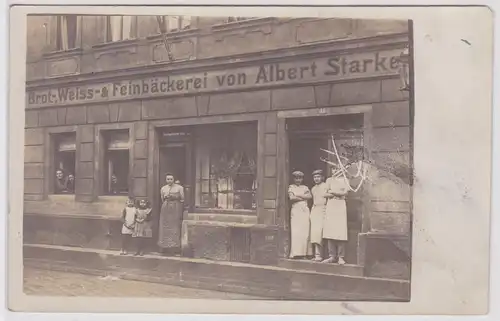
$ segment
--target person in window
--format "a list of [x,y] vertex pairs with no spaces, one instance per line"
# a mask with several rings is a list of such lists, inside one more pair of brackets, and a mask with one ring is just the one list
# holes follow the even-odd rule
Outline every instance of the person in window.
[[323,174],[323,170],[316,170],[312,173],[315,186],[312,187],[311,192],[313,201],[313,205],[311,211],[310,217],[311,227],[311,232],[310,236],[312,245],[313,245],[314,255],[313,261],[319,262],[323,260],[322,257],[323,225],[326,206],[327,201],[326,196],[327,187],[324,181]]
[[113,194],[118,194],[118,179],[116,175],[114,174],[111,175],[110,193]]
[[67,185],[67,180],[62,170],[57,170],[56,173],[55,190],[56,194],[66,193],[68,192]]
[[290,185],[288,191],[289,198],[292,204],[291,209],[291,243],[290,258],[293,259],[306,257],[310,251],[309,235],[310,231],[310,213],[307,201],[311,199],[312,196],[308,187],[302,184],[304,175],[301,171],[296,171],[292,173],[294,180],[294,184]]
[[160,215],[159,230],[159,236],[158,245],[164,252],[167,250],[178,252],[181,246],[181,229],[183,214],[184,190],[182,186],[175,183],[175,177],[171,174],[166,174],[166,185],[161,188],[161,197],[162,203]]
[[348,238],[347,211],[345,198],[349,191],[349,183],[343,174],[341,169],[336,167],[332,167],[332,176],[327,179],[326,184],[327,190],[325,195],[328,200],[326,205],[324,225],[323,228],[323,238],[327,239],[328,243],[329,257],[322,263],[332,263],[337,262],[340,264],[345,264],[344,255],[345,257],[345,244]]
[[75,178],[73,174],[69,174],[67,178],[67,191],[70,193],[74,193],[75,187]]

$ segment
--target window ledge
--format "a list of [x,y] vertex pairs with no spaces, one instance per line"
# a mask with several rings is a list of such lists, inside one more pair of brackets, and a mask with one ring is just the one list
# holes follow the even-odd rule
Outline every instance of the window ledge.
[[[188,29],[180,30],[172,32],[167,32],[166,35],[168,39],[175,39],[179,38],[190,37],[195,35],[199,33],[200,29],[196,28],[190,28]],[[160,32],[159,34],[148,36],[145,38],[149,41],[157,41],[162,40],[162,35]]]
[[74,49],[65,50],[61,50],[49,52],[43,54],[41,55],[45,58],[59,58],[76,56],[82,54],[83,50],[82,48],[72,48]]
[[132,45],[136,45],[140,42],[140,38],[135,38],[133,39],[129,39],[117,41],[112,41],[93,45],[92,48],[96,51],[102,51],[113,50],[121,48],[129,47]]
[[212,28],[213,31],[224,31],[228,30],[241,29],[253,26],[258,26],[266,24],[273,22],[277,20],[275,17],[265,17],[263,18],[256,18],[231,22],[213,25]]
[[114,201],[123,199],[124,202],[129,196],[125,194],[118,194],[116,195],[101,195],[97,198],[99,198],[99,200],[108,201]]

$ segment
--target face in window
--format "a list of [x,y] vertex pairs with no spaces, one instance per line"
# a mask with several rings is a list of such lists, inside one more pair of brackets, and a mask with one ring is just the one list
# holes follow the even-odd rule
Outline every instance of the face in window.
[[64,176],[63,172],[61,170],[57,170],[56,173],[56,175],[57,179],[62,180]]
[[113,174],[111,177],[111,181],[114,185],[115,184],[117,183],[117,179],[116,175]]
[[322,175],[318,174],[315,174],[313,177],[314,183],[317,184],[321,183],[322,181]]
[[68,174],[68,181],[70,182],[74,182],[74,178],[75,180],[74,175],[70,174],[69,176]]
[[174,183],[174,179],[173,175],[167,175],[166,177],[166,181],[167,185],[172,185]]

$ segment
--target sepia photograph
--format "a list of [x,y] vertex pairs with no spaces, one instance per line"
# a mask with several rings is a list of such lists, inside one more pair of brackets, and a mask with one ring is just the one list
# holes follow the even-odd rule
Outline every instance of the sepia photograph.
[[385,20],[257,17],[31,15],[27,17],[27,55],[24,214],[24,293],[46,295],[164,296],[197,298],[409,301],[410,296],[412,172],[411,65],[411,21]]
[[[9,254],[11,305],[22,311],[106,312],[106,306],[114,311],[155,311],[263,313],[269,311],[337,314],[448,312],[462,314],[487,310],[489,266],[489,221],[491,146],[491,86],[490,17],[485,10],[469,9],[472,19],[465,24],[465,11],[416,11],[404,14],[377,14],[377,9],[324,11],[248,9],[151,7],[54,7],[19,8],[11,38],[11,56],[23,61],[12,65],[11,88],[19,89],[9,106],[19,120],[11,123],[11,146]],[[431,18],[442,17],[442,30],[437,32]],[[472,74],[465,79],[458,77],[458,71]],[[92,304],[94,298],[104,299],[99,306]],[[468,113],[473,100],[475,113]]]

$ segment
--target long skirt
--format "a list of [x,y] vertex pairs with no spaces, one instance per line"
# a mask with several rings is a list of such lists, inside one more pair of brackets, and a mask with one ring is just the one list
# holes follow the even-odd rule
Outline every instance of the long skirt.
[[181,233],[183,213],[183,204],[179,201],[166,201],[162,204],[159,223],[159,236],[158,243],[159,247],[164,248],[181,248]]
[[323,238],[327,239],[347,241],[348,237],[348,229],[347,216],[346,201],[342,199],[329,199],[326,206],[325,217],[323,229]]
[[309,240],[310,226],[310,214],[309,209],[305,201],[301,201],[296,203],[292,205],[291,212],[291,244],[290,257],[305,256],[311,254],[311,248]]
[[323,230],[324,218],[326,206],[324,205],[314,205],[311,210],[310,221],[311,226],[310,239],[311,243],[322,244],[323,236]]

